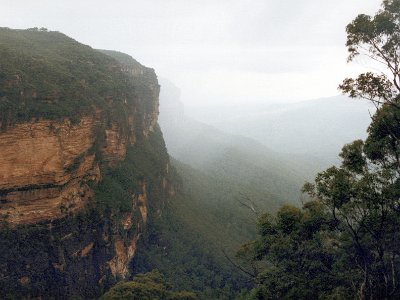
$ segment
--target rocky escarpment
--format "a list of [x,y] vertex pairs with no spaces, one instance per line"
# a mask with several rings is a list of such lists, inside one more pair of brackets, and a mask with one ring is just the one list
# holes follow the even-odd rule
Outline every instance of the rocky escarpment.
[[[119,278],[127,278],[131,273],[130,262],[135,253],[136,244],[148,222],[155,218],[174,191],[169,166],[168,154],[157,122],[159,85],[154,70],[144,67],[128,56],[115,52],[101,53],[56,32],[0,29],[0,225],[0,294],[24,297],[88,298],[96,297]],[[123,55],[124,61],[115,55]]]
[[[56,121],[42,120],[18,124],[0,133],[0,197],[0,218],[9,223],[16,225],[56,219],[83,208],[93,194],[88,186],[89,182],[98,182],[101,178],[100,165],[113,167],[125,159],[127,147],[134,145],[138,138],[146,138],[154,129],[157,119],[157,111],[148,115],[143,114],[143,127],[128,121],[131,132],[129,136],[124,136],[118,123],[114,123],[103,129],[102,119],[93,117],[83,117],[78,124],[71,124],[70,120]],[[99,149],[95,149],[100,138],[105,139]],[[136,127],[141,128],[142,132],[135,132]],[[96,150],[101,157],[96,159]],[[157,103],[156,97],[150,101]]]
[[83,118],[79,124],[71,125],[69,121],[58,122],[43,120],[43,121],[19,124],[0,134],[0,150],[2,154],[0,158],[0,217],[5,221],[14,225],[34,223],[41,221],[57,219],[71,212],[81,210],[93,195],[87,184],[89,181],[98,182],[101,177],[99,164],[95,159],[95,153],[89,151],[93,146],[95,139],[94,134],[95,120],[91,118]]

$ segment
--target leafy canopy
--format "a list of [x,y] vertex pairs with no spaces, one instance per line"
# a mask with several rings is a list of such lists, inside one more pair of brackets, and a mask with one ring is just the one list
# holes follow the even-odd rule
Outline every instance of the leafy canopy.
[[139,274],[134,277],[132,281],[119,282],[100,298],[103,300],[110,300],[114,299],[123,300],[134,300],[132,299],[149,300],[161,299],[170,300],[192,300],[197,299],[196,295],[190,292],[184,291],[177,292],[173,291],[171,285],[167,283],[163,275],[158,270],[154,270],[145,274]]

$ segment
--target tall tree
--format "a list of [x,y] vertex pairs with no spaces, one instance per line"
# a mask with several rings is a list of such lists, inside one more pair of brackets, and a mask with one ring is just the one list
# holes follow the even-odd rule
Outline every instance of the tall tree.
[[254,260],[262,260],[266,262],[257,274],[258,285],[253,295],[257,299],[274,298],[331,298],[389,299],[400,298],[400,150],[399,143],[400,135],[400,0],[384,0],[381,9],[373,16],[359,15],[346,27],[349,62],[361,55],[367,56],[374,67],[381,66],[381,73],[366,72],[355,78],[346,78],[339,87],[343,92],[353,98],[367,99],[376,105],[376,110],[368,130],[368,136],[365,141],[359,140],[344,146],[341,153],[342,162],[340,167],[334,166],[318,174],[314,183],[307,183],[302,189],[314,199],[301,210],[283,208],[274,219],[264,215],[260,220],[260,238],[253,243],[251,249]]
[[343,248],[348,252],[355,263],[355,269],[360,277],[357,293],[359,298],[388,298],[398,294],[400,275],[399,242],[400,217],[399,213],[400,189],[400,149],[399,145],[400,133],[400,0],[384,0],[380,11],[374,16],[360,15],[347,26],[347,45],[349,53],[349,61],[360,55],[366,56],[381,67],[381,74],[369,72],[361,74],[356,78],[346,78],[339,88],[351,97],[366,99],[375,104],[377,110],[368,129],[368,137],[365,142],[358,140],[344,147],[341,154],[342,164],[340,168],[333,167],[318,175],[315,182],[315,188],[308,191],[320,199],[332,213],[333,218],[337,220],[342,234]]
[[350,97],[368,99],[378,106],[389,104],[399,108],[400,79],[400,0],[383,0],[382,8],[374,17],[363,14],[359,15],[346,27],[347,35],[347,45],[349,54],[348,61],[352,61],[358,56],[362,55],[370,58],[373,62],[382,67],[381,74],[369,72],[361,74],[356,78],[346,78],[340,86],[340,88],[343,92],[350,95]]

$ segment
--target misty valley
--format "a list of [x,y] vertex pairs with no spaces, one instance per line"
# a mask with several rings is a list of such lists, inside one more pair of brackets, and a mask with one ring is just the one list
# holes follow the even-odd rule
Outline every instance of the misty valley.
[[[270,1],[256,1],[251,5],[245,1],[195,4],[172,1],[168,4],[158,1],[123,3],[89,2],[72,11],[76,22],[64,22],[62,10],[73,6],[62,1],[57,5],[46,1],[41,14],[25,0],[23,6],[47,27],[22,27],[31,20],[18,7],[23,3],[0,4],[15,23],[0,22],[0,41],[0,299],[296,299],[351,299],[370,300],[400,299],[400,0],[385,0],[367,4],[339,1],[335,10],[333,4],[302,0],[290,7]],[[310,4],[325,10],[319,23],[327,26],[311,32],[294,33],[289,43],[281,36],[293,34],[287,27],[263,28],[270,44],[276,42],[278,51],[253,42],[254,23],[283,24],[292,14],[302,17],[290,26],[310,27]],[[337,63],[333,54],[338,46],[321,35],[327,27],[342,43],[337,53],[344,57],[343,66]],[[176,44],[170,45],[163,38],[164,29],[176,34]],[[333,60],[329,68],[317,66],[321,59]],[[306,48],[313,64],[300,61]],[[299,62],[287,55],[292,47],[298,52]],[[133,26],[133,21],[137,9],[142,27]],[[341,25],[331,21],[326,13],[330,10]],[[129,29],[130,34],[122,36],[119,25]],[[336,94],[324,89],[332,85],[338,90]],[[135,46],[124,46],[131,37]],[[281,78],[299,78],[291,83]],[[347,65],[358,65],[347,73]],[[227,82],[215,78],[225,74]],[[253,53],[246,60],[238,56]],[[79,36],[72,35],[77,25]],[[304,86],[305,77],[311,85]]]

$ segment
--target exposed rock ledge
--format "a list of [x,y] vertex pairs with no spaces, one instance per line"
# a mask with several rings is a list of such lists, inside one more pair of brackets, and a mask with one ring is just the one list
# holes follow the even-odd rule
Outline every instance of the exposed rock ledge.
[[[93,194],[88,185],[90,181],[95,182],[99,181],[101,176],[99,165],[95,158],[95,138],[94,134],[96,125],[98,121],[91,117],[84,117],[79,124],[74,125],[66,120],[62,122],[48,121],[42,121],[20,124],[0,134],[0,217],[11,224],[27,224],[45,220],[52,220],[83,208]],[[107,162],[111,164],[124,159],[126,152],[126,141],[121,136],[115,124],[110,129],[106,130],[105,144],[101,151]]]

